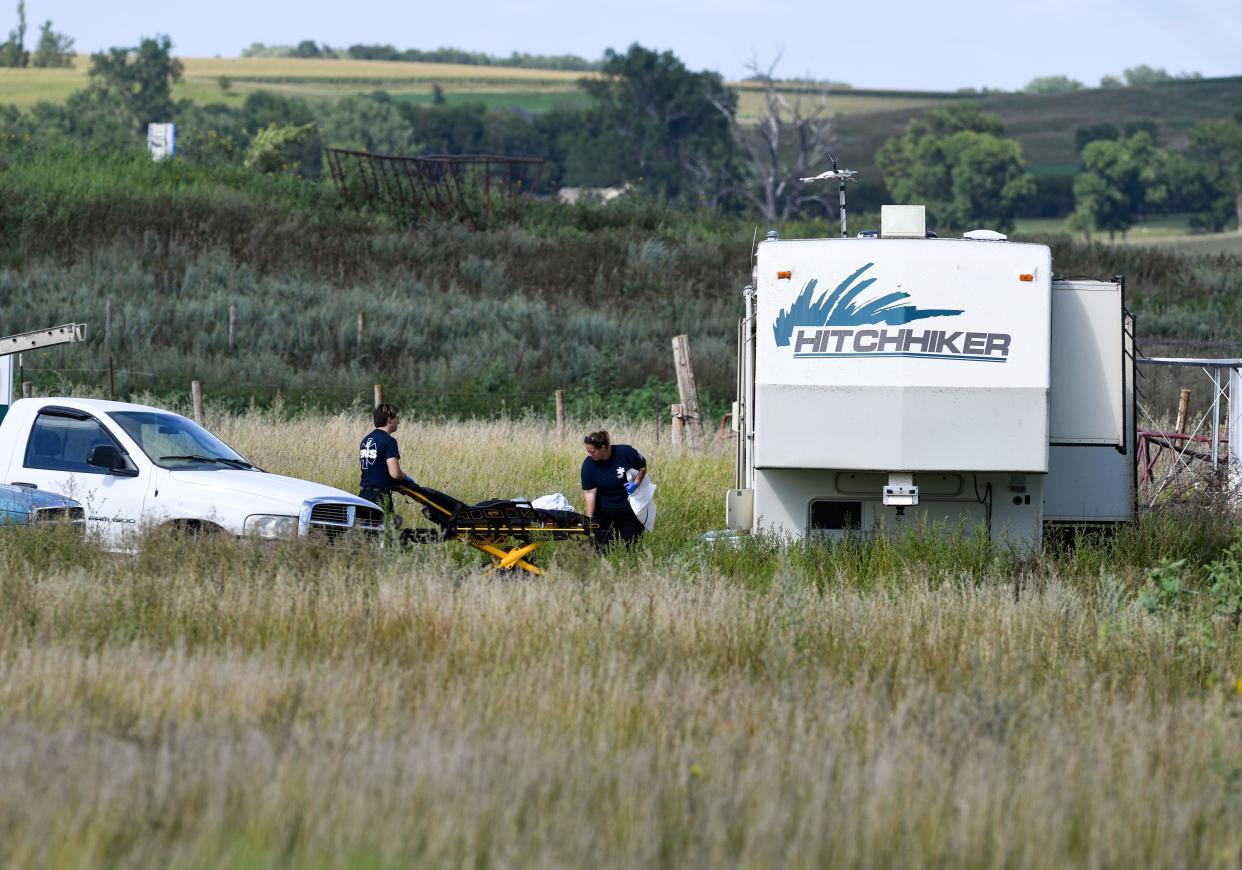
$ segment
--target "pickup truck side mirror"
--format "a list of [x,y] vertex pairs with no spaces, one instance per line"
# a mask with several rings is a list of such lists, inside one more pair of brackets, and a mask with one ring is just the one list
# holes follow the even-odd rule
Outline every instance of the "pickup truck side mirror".
[[93,467],[106,469],[109,473],[120,476],[137,476],[138,473],[136,469],[131,468],[124,454],[113,445],[97,445],[90,450],[87,459],[87,464]]

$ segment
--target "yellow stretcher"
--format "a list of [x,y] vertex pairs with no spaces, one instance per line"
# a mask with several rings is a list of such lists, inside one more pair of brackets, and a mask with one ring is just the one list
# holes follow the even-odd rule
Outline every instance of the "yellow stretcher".
[[545,573],[530,560],[534,551],[548,542],[575,538],[590,540],[599,527],[590,517],[570,511],[535,508],[526,500],[493,500],[469,505],[441,492],[406,480],[396,485],[394,491],[422,505],[424,515],[435,524],[435,528],[406,529],[401,531],[401,540],[404,545],[454,540],[487,554],[493,561],[492,571],[520,569],[538,575]]

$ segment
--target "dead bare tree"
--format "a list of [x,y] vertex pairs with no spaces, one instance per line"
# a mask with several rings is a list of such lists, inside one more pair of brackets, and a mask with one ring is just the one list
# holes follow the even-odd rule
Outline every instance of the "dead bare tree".
[[817,86],[811,93],[804,84],[782,89],[774,74],[780,55],[764,70],[754,58],[747,66],[752,80],[760,83],[763,108],[759,121],[752,126],[735,119],[733,130],[736,142],[744,157],[746,182],[738,192],[749,201],[763,218],[770,220],[788,220],[809,205],[816,205],[829,213],[831,203],[822,195],[823,189],[806,185],[799,180],[831,167],[833,132],[826,85]]

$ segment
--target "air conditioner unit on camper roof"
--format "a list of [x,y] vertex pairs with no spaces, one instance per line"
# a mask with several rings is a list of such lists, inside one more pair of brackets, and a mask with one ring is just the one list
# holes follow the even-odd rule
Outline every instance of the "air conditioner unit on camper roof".
[[881,205],[881,237],[886,238],[926,238],[926,228],[925,205]]

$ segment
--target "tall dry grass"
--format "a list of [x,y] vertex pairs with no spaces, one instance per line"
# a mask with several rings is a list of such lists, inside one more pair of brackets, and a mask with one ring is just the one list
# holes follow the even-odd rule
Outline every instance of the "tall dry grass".
[[[115,558],[52,533],[0,536],[0,865],[9,866],[877,866],[1235,866],[1242,857],[1242,648],[1232,623],[1180,614],[1149,614],[1134,603],[1144,566],[1136,544],[1104,566],[1053,554],[1016,563],[998,555],[910,546],[888,562],[880,545],[854,554],[786,548],[720,555],[693,545],[696,502],[719,524],[719,491],[730,479],[727,451],[692,456],[654,446],[654,430],[617,431],[650,455],[664,515],[643,553],[606,560],[561,544],[547,579],[497,580],[455,549],[434,547],[396,555],[299,544],[273,550],[225,540],[192,544],[153,535],[135,557]],[[525,423],[429,423],[411,419],[398,433],[410,468],[426,482],[468,498],[574,488],[578,437],[561,447],[549,426]],[[287,420],[271,414],[216,418],[219,433],[265,467],[352,487],[350,455],[367,424],[347,415]],[[1178,537],[1145,530],[1153,549],[1174,551]]]

